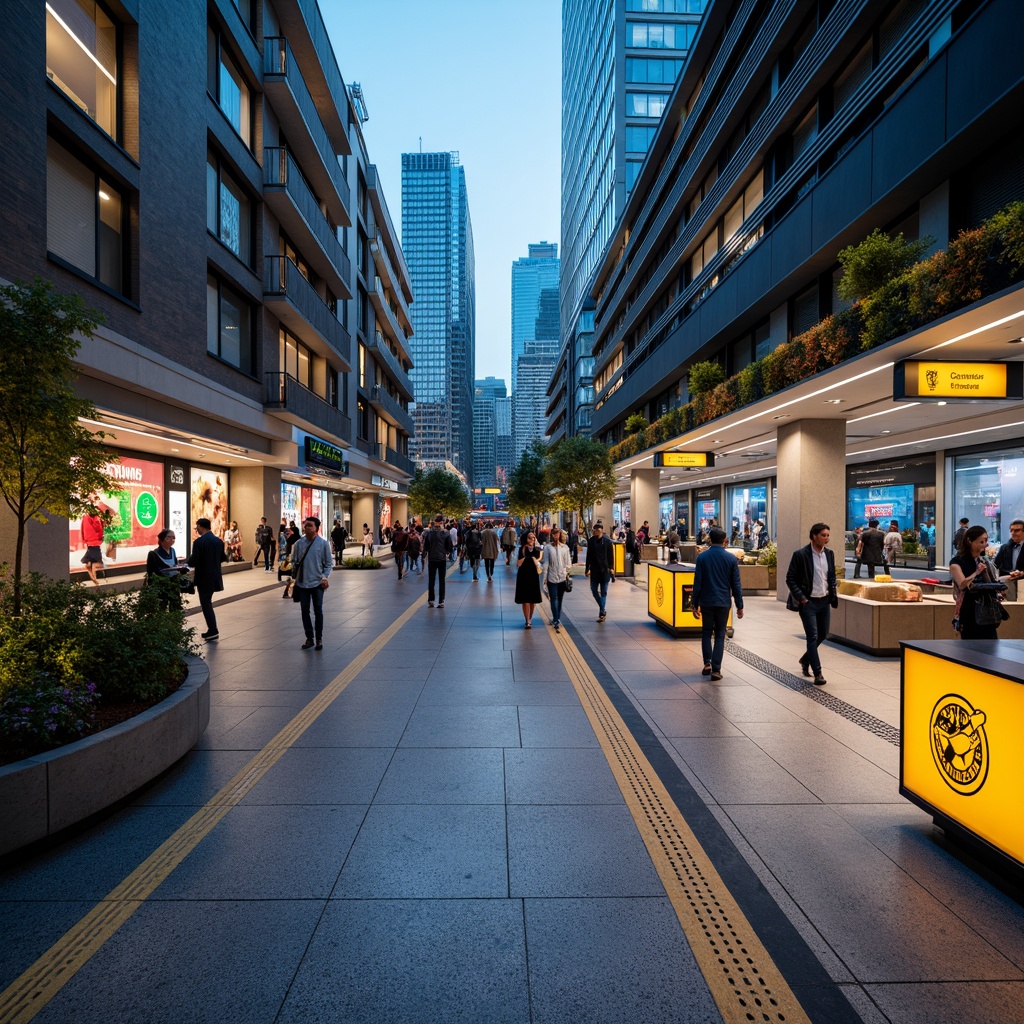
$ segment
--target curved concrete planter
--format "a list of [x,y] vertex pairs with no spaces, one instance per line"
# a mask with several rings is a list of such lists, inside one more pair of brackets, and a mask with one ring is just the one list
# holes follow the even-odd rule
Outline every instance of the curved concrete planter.
[[0,856],[66,828],[115,803],[163,772],[195,745],[208,725],[210,712],[210,670],[201,658],[189,657],[187,680],[171,696],[148,710],[120,724],[54,750],[0,768]]

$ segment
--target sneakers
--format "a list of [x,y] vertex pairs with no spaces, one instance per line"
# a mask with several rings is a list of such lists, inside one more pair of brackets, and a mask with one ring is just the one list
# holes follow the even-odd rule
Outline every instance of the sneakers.
[[597,622],[601,622],[605,621],[606,617],[607,617],[606,612],[600,612]]
[[560,633],[560,623],[556,621],[553,624],[556,633]]
[[472,580],[473,583],[477,583],[479,582],[478,578],[474,576]]
[[217,639],[219,636],[219,630],[209,630],[202,633],[201,636],[203,639],[208,640]]
[[301,649],[306,650],[314,647],[314,641],[312,637],[307,637],[303,644],[301,645]]
[[439,609],[444,607],[444,603],[445,602],[441,601],[439,602],[438,602],[437,606]]
[[432,599],[428,601],[428,606],[429,608],[433,608],[435,607],[435,603]]

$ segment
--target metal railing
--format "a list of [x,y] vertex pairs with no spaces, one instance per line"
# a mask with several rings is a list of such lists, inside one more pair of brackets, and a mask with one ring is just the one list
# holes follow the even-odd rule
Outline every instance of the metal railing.
[[348,443],[351,439],[352,427],[351,418],[311,391],[289,374],[281,372],[267,372],[266,376],[267,390],[265,406],[284,410],[307,422],[311,423],[337,441]]
[[351,364],[351,339],[347,331],[327,304],[289,258],[284,256],[266,256],[265,260],[264,283],[264,297],[284,297],[301,316],[347,363]]
[[370,401],[396,420],[398,426],[411,436],[414,429],[412,415],[380,385],[374,385],[370,392]]
[[383,362],[395,381],[404,391],[407,398],[411,400],[414,396],[412,385],[407,372],[402,366],[397,357],[391,350],[382,335],[376,331],[374,337],[367,340],[367,349]]

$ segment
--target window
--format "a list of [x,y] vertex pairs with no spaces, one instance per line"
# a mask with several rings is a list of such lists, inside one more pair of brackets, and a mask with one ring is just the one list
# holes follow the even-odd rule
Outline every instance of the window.
[[684,61],[673,59],[645,59],[626,57],[626,82],[637,83],[673,84],[681,71]]
[[304,387],[332,405],[336,405],[336,375],[328,370],[325,381],[318,386],[319,373],[314,372],[317,358],[311,349],[283,328],[279,331],[280,357],[281,370]]
[[627,152],[636,153],[646,153],[658,128],[651,126],[635,126],[627,125],[625,129],[625,147]]
[[692,24],[678,24],[628,22],[626,46],[637,48],[688,49],[691,44],[697,26]]
[[653,13],[679,13],[702,14],[707,0],[626,0],[626,12]]
[[633,189],[641,168],[643,164],[643,160],[632,160],[626,159],[626,180],[625,184],[627,193]]
[[125,295],[124,264],[124,215],[127,204],[122,192],[72,155],[68,150],[51,138],[47,142],[47,246],[50,253],[115,291]]
[[792,132],[792,162],[795,163],[799,158],[811,145],[818,135],[817,116],[817,105],[814,106]]
[[208,30],[208,90],[229,122],[247,146],[251,146],[252,128],[252,108],[250,91],[236,64],[225,50],[216,31],[211,26]]
[[841,110],[847,104],[858,89],[870,75],[872,70],[872,47],[870,42],[863,47],[837,79],[833,87],[833,115]]
[[816,284],[797,295],[792,301],[790,331],[790,338],[795,338],[809,330],[819,322],[820,318],[819,314],[818,289]]
[[207,175],[207,229],[247,265],[252,266],[252,205],[242,188],[219,162],[214,154],[209,154],[208,158]]
[[254,374],[253,331],[252,305],[238,293],[212,275],[208,275],[208,323],[207,330],[208,352],[249,375]]
[[626,92],[626,115],[641,117],[661,117],[667,103],[668,93],[654,93]]
[[117,113],[118,37],[117,26],[93,0],[49,0],[46,4],[46,51],[47,77],[110,136],[117,139]]

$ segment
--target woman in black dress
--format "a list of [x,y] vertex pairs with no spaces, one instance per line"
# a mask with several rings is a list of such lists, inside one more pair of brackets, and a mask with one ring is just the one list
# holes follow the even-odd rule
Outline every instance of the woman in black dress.
[[532,617],[535,609],[541,600],[540,576],[539,572],[541,549],[537,543],[536,536],[532,531],[526,534],[523,545],[519,549],[517,560],[517,575],[514,601],[523,607],[526,629],[532,628]]
[[960,638],[965,639],[997,639],[997,625],[978,625],[975,614],[977,595],[973,588],[975,584],[999,582],[998,572],[991,561],[983,556],[989,540],[985,527],[975,526],[968,529],[961,540],[958,556],[949,562],[949,570],[958,600],[960,628]]

